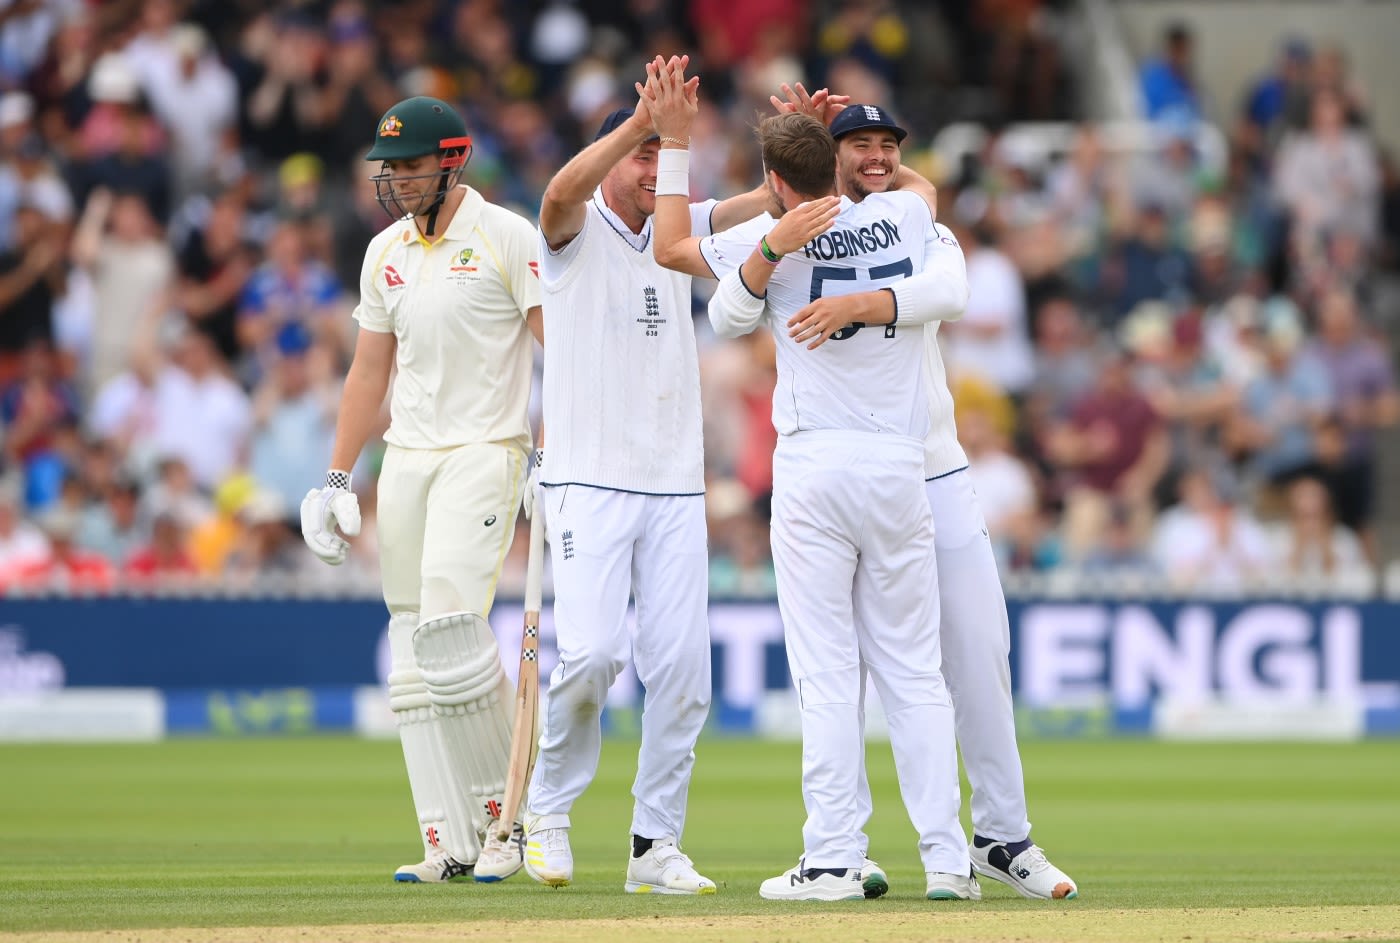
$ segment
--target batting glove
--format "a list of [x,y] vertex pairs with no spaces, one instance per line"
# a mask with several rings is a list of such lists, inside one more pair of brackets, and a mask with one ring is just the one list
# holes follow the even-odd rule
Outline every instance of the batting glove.
[[523,497],[523,509],[527,520],[532,518],[538,489],[540,485],[540,477],[544,453],[542,448],[537,448],[534,453],[534,461],[528,476]]
[[350,473],[332,469],[327,474],[326,488],[309,490],[301,505],[301,523],[304,540],[315,555],[330,565],[340,565],[346,560],[350,543],[336,532],[337,527],[345,536],[355,537],[361,529],[361,517],[357,497],[350,489]]

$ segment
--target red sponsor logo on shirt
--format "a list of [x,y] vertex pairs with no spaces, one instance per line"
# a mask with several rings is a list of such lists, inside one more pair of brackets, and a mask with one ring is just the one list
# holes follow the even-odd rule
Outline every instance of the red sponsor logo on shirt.
[[538,261],[532,261],[534,260],[528,262],[528,266],[531,272],[538,278],[539,276],[539,265]]
[[386,265],[384,269],[384,274],[385,282],[387,287],[403,287],[405,283],[402,277],[393,266]]

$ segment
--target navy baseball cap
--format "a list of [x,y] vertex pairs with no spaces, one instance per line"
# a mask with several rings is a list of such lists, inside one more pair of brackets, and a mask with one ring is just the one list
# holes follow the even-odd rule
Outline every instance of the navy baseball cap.
[[[595,137],[595,141],[599,140],[611,133],[633,116],[634,108],[620,108],[609,114],[602,123]],[[660,136],[653,134],[645,140],[656,140]]]
[[875,128],[887,129],[893,133],[897,142],[902,143],[908,132],[897,124],[887,111],[875,105],[863,104],[852,104],[840,111],[832,122],[829,129],[833,138],[838,139],[847,134],[860,130]]

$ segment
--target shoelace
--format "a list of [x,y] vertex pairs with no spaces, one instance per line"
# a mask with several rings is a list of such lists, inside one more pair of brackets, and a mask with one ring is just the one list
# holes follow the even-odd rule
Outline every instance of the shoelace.
[[1044,869],[1048,869],[1050,865],[1042,850],[1037,845],[1032,845],[1015,859],[1018,863],[1032,871],[1038,871]]
[[694,871],[693,863],[689,857],[676,846],[668,844],[659,846],[653,845],[653,853],[658,863],[665,867],[669,867],[675,870],[682,870]]
[[563,854],[569,852],[569,847],[564,829],[546,829],[541,834],[541,848],[547,854]]

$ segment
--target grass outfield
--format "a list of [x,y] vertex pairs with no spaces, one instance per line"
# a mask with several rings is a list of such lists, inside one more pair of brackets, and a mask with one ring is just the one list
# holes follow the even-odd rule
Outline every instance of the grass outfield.
[[685,845],[703,871],[722,885],[718,896],[702,899],[639,897],[622,894],[635,742],[608,742],[598,780],[574,811],[575,884],[554,892],[520,874],[504,885],[396,885],[391,870],[419,854],[397,743],[339,738],[271,740],[174,740],[154,745],[0,745],[0,937],[6,940],[173,941],[440,941],[446,937],[509,940],[859,941],[866,940],[1263,940],[1400,939],[1400,744],[1390,740],[1351,744],[1180,744],[1139,741],[1030,742],[1023,746],[1036,838],[1080,884],[1079,901],[1024,901],[1003,885],[985,881],[982,903],[933,904],[922,898],[923,880],[886,745],[871,748],[877,811],[870,827],[873,853],[891,875],[891,895],[874,902],[808,905],[761,901],[756,885],[793,864],[800,848],[799,746],[710,737],[701,743]]

